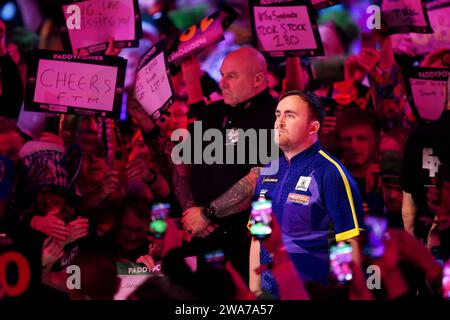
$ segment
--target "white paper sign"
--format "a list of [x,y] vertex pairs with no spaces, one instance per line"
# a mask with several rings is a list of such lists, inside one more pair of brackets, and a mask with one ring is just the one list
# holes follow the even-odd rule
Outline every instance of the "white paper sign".
[[158,50],[159,44],[150,50],[141,60],[140,66],[137,73],[136,79],[135,94],[136,98],[150,116],[154,115],[157,111],[166,106],[173,96],[171,84],[169,79],[164,51]]

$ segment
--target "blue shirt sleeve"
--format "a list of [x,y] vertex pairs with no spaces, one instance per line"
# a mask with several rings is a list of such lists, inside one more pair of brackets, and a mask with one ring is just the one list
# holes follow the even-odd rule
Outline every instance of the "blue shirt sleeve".
[[359,235],[361,230],[363,214],[362,201],[357,185],[355,181],[339,161],[334,159],[324,152],[319,151],[330,164],[324,172],[323,183],[323,193],[325,206],[334,226],[336,241],[343,241]]

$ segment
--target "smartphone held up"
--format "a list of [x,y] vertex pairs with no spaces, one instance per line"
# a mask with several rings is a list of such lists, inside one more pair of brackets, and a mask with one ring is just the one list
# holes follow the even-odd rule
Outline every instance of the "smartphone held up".
[[268,238],[272,232],[271,222],[272,220],[272,204],[271,200],[264,199],[260,199],[252,203],[252,207],[250,221],[250,231],[251,235],[260,240]]
[[170,204],[166,203],[157,203],[152,205],[151,216],[151,221],[149,225],[149,233],[156,238],[162,238],[167,230],[167,220],[170,210]]
[[338,242],[337,244],[330,247],[330,263],[331,273],[334,281],[340,284],[345,284],[350,282],[353,278],[351,266],[352,258],[352,248],[351,244],[344,242]]
[[366,231],[367,229],[364,251],[365,255],[372,259],[380,258],[384,255],[385,249],[384,241],[387,231],[387,219],[383,217],[373,216],[366,216],[365,221]]

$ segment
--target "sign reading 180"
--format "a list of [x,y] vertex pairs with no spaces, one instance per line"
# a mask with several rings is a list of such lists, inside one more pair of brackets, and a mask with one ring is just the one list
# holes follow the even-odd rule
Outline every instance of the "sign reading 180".
[[[31,276],[30,267],[28,262],[26,258],[20,253],[16,251],[8,251],[0,254],[0,300],[4,297],[5,293],[7,297],[17,297],[23,294],[27,289],[29,285]],[[9,283],[7,276],[7,271],[10,264],[16,265],[17,273],[17,279],[16,283]]]

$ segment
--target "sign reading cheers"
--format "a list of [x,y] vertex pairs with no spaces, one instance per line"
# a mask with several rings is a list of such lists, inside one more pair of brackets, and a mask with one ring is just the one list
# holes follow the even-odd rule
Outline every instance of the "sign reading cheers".
[[113,38],[115,47],[121,48],[126,47],[139,47],[139,40],[142,35],[142,29],[140,12],[137,0],[73,0],[62,6],[62,11],[65,21],[72,18],[70,8],[75,4],[80,10],[80,22],[77,28],[68,28],[66,23],[62,23],[61,29],[63,37],[63,41],[66,51],[73,52],[73,49],[85,49],[90,53],[98,53],[106,50],[110,38]]
[[405,79],[405,85],[409,102],[417,118],[426,121],[430,121],[438,119],[444,109],[446,97],[446,89],[447,83],[450,73],[450,69],[440,68],[430,68],[418,67],[403,71]]
[[411,32],[418,33],[432,33],[433,31],[430,25],[426,6],[423,0],[383,0],[381,5],[383,29],[387,29],[388,34],[407,33]]
[[25,110],[39,112],[70,113],[89,115],[116,116],[120,109],[124,87],[125,72],[127,61],[123,58],[112,56],[89,56],[83,57],[56,51],[39,50],[31,54],[27,70],[27,76],[25,100]]
[[253,32],[257,48],[263,52],[267,52],[273,56],[295,55],[314,56],[324,55],[323,47],[315,19],[315,14],[311,5],[300,1],[284,0],[250,0],[252,23]]
[[140,60],[137,70],[135,90],[135,97],[144,108],[149,115],[154,119],[158,119],[164,111],[168,109],[173,102],[173,90],[169,75],[168,65],[164,49],[165,45],[164,41],[160,41],[149,50]]
[[224,38],[224,32],[238,16],[237,12],[232,8],[224,5],[221,10],[217,11],[209,16],[204,18],[197,24],[192,26],[180,35],[168,51],[168,61],[171,63],[178,64],[185,58],[191,55],[194,55],[210,45],[214,44],[223,40]]

